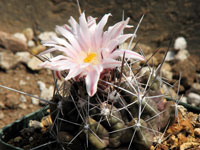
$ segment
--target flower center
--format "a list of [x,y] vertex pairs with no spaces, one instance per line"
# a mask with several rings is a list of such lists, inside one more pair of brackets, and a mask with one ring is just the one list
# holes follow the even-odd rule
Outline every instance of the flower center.
[[89,52],[85,58],[84,57],[84,62],[87,63],[97,64],[98,63],[97,54],[93,52]]

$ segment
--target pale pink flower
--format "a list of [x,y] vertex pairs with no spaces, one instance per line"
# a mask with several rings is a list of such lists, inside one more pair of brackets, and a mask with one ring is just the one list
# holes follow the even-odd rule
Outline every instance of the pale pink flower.
[[42,42],[44,46],[52,47],[41,54],[48,53],[57,50],[62,52],[66,55],[60,55],[52,58],[48,61],[43,62],[40,66],[43,67],[48,68],[52,70],[59,71],[69,70],[69,72],[65,79],[66,80],[77,77],[85,77],[85,81],[87,90],[89,96],[93,96],[97,90],[97,86],[100,75],[104,69],[112,69],[120,66],[122,62],[116,59],[123,56],[124,52],[126,58],[131,58],[139,60],[144,60],[144,57],[135,52],[129,50],[121,49],[117,49],[117,46],[121,44],[126,40],[132,36],[132,34],[123,34],[124,28],[131,27],[126,24],[128,24],[129,18],[127,20],[119,22],[113,26],[109,27],[107,31],[104,32],[103,29],[108,19],[111,14],[105,14],[98,24],[96,23],[96,19],[90,16],[86,19],[85,15],[86,14],[82,13],[79,19],[79,25],[72,16],[69,20],[69,25],[60,26],[56,26],[56,32],[65,38],[51,37],[53,38],[49,41]]

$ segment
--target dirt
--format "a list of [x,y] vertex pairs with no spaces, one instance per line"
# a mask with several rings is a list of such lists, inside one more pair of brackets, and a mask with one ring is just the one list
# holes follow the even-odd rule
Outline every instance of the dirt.
[[[200,55],[200,47],[199,43],[200,37],[200,6],[198,1],[181,0],[159,0],[161,1],[153,0],[111,0],[107,1],[103,0],[79,0],[81,8],[86,12],[86,15],[91,15],[100,18],[106,13],[112,13],[113,16],[109,20],[109,26],[117,22],[122,19],[122,13],[124,10],[125,18],[130,17],[130,24],[136,26],[140,19],[143,14],[146,14],[143,20],[138,33],[139,37],[137,39],[148,45],[152,46],[153,48],[157,48],[161,46],[166,46],[169,40],[174,36],[175,38],[179,36],[185,37],[188,43],[188,50],[192,53]],[[30,1],[24,0],[20,0],[20,2],[17,0],[0,0],[0,12],[1,16],[0,27],[1,30],[13,33],[14,32],[21,31],[25,28],[30,27],[34,29],[36,34],[38,30],[39,31],[47,31],[49,30],[54,31],[55,25],[62,25],[66,23],[70,16],[78,18],[79,14],[77,7],[76,0],[45,0],[47,1],[35,0]]]
[[[180,107],[179,110],[178,117],[174,123],[170,125],[168,129],[161,134],[155,135],[153,139],[153,144],[149,150],[187,150],[200,150],[199,142],[200,144],[200,115],[187,111],[184,107]],[[52,136],[53,132],[51,128],[52,126],[52,122],[49,115],[42,118],[40,122],[34,123],[28,127],[21,130],[16,137],[13,137],[7,141],[9,144],[28,150],[32,148],[37,148],[35,149],[41,148],[45,150],[52,150],[56,149],[60,150],[64,148],[69,149],[78,149],[82,150],[84,145],[81,145],[80,139],[74,141],[73,144],[68,145],[65,143],[70,141],[72,137],[69,133],[62,131],[57,135],[58,141],[66,141],[60,143],[55,141],[55,137]],[[121,147],[118,149],[127,149],[127,147]],[[108,148],[105,150],[113,150],[112,148]],[[41,124],[40,128],[37,124],[39,123]]]
[[200,148],[200,144],[199,146],[200,140],[199,132],[200,130],[199,126],[200,124],[200,115],[192,113],[193,112],[188,112],[185,108],[181,107],[177,118],[175,122],[171,125],[163,135],[159,135],[158,138],[162,142],[155,142],[155,146],[153,146],[152,145],[151,150],[169,150],[167,149],[176,150],[178,149],[183,150],[199,150]]
[[[18,67],[9,70],[6,72],[2,70],[0,72],[0,84],[8,87],[12,88],[31,94],[40,96],[40,91],[37,84],[37,81],[41,81],[45,83],[46,83],[47,87],[53,84],[53,79],[51,75],[46,71],[48,70],[42,70],[38,72],[33,72],[26,67],[25,65],[21,64],[16,66]],[[24,104],[28,107],[25,109],[23,109],[19,107],[20,102],[19,98],[21,94],[7,90],[6,89],[0,88],[0,101],[1,105],[0,112],[4,114],[4,116],[0,121],[0,128],[1,128],[17,119],[21,118],[27,114],[33,112],[41,107],[37,105],[33,105],[30,97],[26,96],[27,102]],[[24,80],[26,84],[20,86],[20,80]]]

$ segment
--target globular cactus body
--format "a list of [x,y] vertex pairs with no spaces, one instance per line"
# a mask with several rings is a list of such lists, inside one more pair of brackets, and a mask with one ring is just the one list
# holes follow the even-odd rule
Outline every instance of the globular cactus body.
[[[162,95],[160,89],[149,90],[149,92],[144,96],[146,89],[141,85],[137,86],[135,81],[129,82],[125,78],[121,78],[121,83],[114,87],[114,82],[119,81],[119,77],[115,77],[115,80],[109,80],[110,84],[103,87],[99,85],[99,89],[93,97],[89,97],[84,87],[85,86],[83,81],[75,82],[71,83],[68,90],[64,89],[65,93],[63,96],[56,94],[51,101],[58,104],[58,106],[52,104],[50,108],[53,122],[54,130],[59,127],[59,131],[57,130],[56,132],[64,131],[70,134],[73,138],[66,146],[73,144],[73,140],[78,139],[80,143],[89,149],[103,149],[107,148],[114,149],[122,147],[126,147],[126,149],[131,149],[131,147],[147,149],[153,144],[152,137],[166,127],[170,120],[172,121],[173,119],[174,110],[170,102],[165,101]],[[58,91],[57,91],[57,93],[63,93]],[[61,106],[58,110],[59,105]]]

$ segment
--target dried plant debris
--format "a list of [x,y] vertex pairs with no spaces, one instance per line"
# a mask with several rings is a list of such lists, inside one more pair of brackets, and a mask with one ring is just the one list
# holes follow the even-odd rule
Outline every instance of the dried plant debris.
[[164,137],[166,137],[166,139],[159,144],[155,144],[155,145],[151,147],[151,150],[169,150],[167,149],[174,150],[199,150],[200,148],[200,124],[200,114],[196,114],[191,112],[187,112],[187,111],[184,107],[180,107],[179,110],[178,119],[176,119],[176,122],[168,128]]

